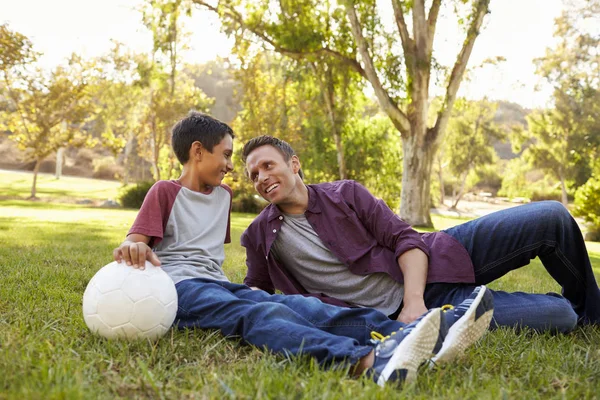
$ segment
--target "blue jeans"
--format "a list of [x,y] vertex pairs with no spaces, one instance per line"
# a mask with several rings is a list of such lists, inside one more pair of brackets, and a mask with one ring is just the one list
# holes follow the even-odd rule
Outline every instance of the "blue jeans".
[[[471,257],[477,285],[490,283],[511,271],[529,264],[530,260],[538,256],[548,272],[561,285],[563,297],[556,294],[533,294],[520,292],[510,293],[494,290],[494,319],[491,326],[526,326],[540,331],[549,329],[564,332],[572,329],[578,324],[600,324],[600,294],[581,232],[576,222],[565,207],[560,202],[546,201],[519,206],[493,213],[444,231],[464,245]],[[425,299],[427,307],[439,306],[445,303],[458,304],[471,293],[475,285],[431,284],[426,286]]]
[[370,308],[344,308],[326,304],[317,299],[298,295],[273,295],[261,290],[252,290],[247,286],[228,282],[196,278],[182,281],[175,285],[178,293],[178,311],[175,324],[179,329],[188,328],[218,329],[226,336],[237,336],[247,343],[276,353],[293,354],[308,354],[314,357],[324,366],[331,366],[332,362],[345,362],[353,364],[373,350],[373,346],[369,343],[371,330],[387,335],[401,328],[405,324],[388,319],[386,315]]

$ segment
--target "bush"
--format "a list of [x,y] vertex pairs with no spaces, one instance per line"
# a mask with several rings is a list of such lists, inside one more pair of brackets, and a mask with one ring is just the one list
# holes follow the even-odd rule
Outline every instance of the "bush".
[[575,205],[574,214],[583,217],[586,222],[589,222],[592,226],[592,231],[600,231],[600,178],[592,177],[582,186],[576,191],[575,198]]
[[239,195],[235,197],[232,201],[232,211],[236,212],[251,213],[257,214],[261,212],[263,208],[267,206],[269,203],[261,199],[256,199],[254,195],[246,196]]
[[144,182],[140,182],[135,185],[126,186],[121,189],[118,198],[119,203],[126,208],[133,208],[138,209],[140,208],[147,193],[154,183],[153,181],[148,181]]
[[108,156],[92,160],[93,168],[93,177],[99,179],[106,179],[110,180],[119,179],[123,176],[123,167],[117,164],[113,156]]

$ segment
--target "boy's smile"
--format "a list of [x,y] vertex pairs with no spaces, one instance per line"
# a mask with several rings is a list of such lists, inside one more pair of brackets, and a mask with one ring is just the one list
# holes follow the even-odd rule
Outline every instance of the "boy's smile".
[[209,152],[206,148],[202,149],[200,162],[198,164],[197,169],[200,185],[207,188],[212,187],[219,186],[227,173],[233,170],[233,166],[231,158],[233,153],[233,140],[231,135],[226,134],[218,144],[214,146],[212,152]]

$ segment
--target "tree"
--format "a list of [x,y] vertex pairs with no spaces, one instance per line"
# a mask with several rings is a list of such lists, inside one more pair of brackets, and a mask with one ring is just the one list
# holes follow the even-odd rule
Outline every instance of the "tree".
[[[382,23],[376,0],[361,1],[347,0],[339,4],[328,1],[304,0],[289,1],[269,0],[221,0],[216,5],[203,0],[194,0],[195,3],[219,13],[227,32],[234,34],[249,31],[276,51],[293,58],[318,57],[339,62],[351,69],[369,83],[382,109],[403,137],[403,170],[400,215],[412,225],[432,226],[429,212],[431,171],[434,156],[447,125],[460,83],[484,18],[489,9],[489,0],[472,0],[468,6],[467,17],[458,19],[467,21],[466,38],[447,79],[443,104],[432,126],[427,125],[431,76],[437,65],[432,55],[436,26],[442,5],[442,0],[433,0],[427,14],[424,0],[406,1],[392,1],[396,27],[393,33]],[[411,24],[406,21],[412,15],[412,36],[408,31]],[[460,9],[461,2],[452,4]]]
[[147,91],[148,104],[142,117],[143,124],[137,139],[146,140],[149,145],[147,149],[143,149],[143,154],[152,162],[154,179],[171,178],[176,172],[175,156],[170,148],[170,130],[174,121],[193,109],[201,111],[206,111],[210,104],[204,93],[195,86],[190,78],[179,73],[178,68],[180,64],[179,53],[185,46],[181,23],[181,15],[189,12],[189,4],[181,0],[146,0],[141,8],[143,24],[153,33],[153,49],[149,60],[139,60],[138,69],[141,78],[140,82]]
[[[465,192],[467,179],[470,173],[493,162],[497,156],[492,145],[494,141],[503,139],[504,135],[494,122],[497,105],[486,100],[476,101],[468,101],[464,99],[458,99],[449,123],[448,131],[443,141],[443,164],[447,166],[449,171],[456,179],[458,183],[458,189],[454,188],[451,208],[455,209]],[[444,185],[443,179],[440,184],[443,189]]]
[[561,182],[562,203],[567,204],[567,182],[572,182],[577,186],[582,184],[591,176],[591,167],[600,145],[600,32],[597,28],[600,24],[600,0],[570,2],[556,22],[555,37],[560,40],[555,47],[547,49],[545,56],[536,60],[538,74],[553,86],[553,109],[536,113],[528,118],[530,134],[534,142],[526,151],[527,158],[534,166],[542,168]]
[[139,83],[140,79],[137,62],[143,55],[133,54],[125,49],[122,43],[114,42],[114,46],[109,53],[95,60],[95,67],[97,71],[90,85],[90,89],[96,109],[94,113],[93,126],[100,130],[100,144],[105,148],[109,149],[115,157],[124,150],[124,173],[123,180],[125,184],[129,183],[129,166],[136,137],[135,132],[139,128],[144,105],[142,101],[144,93],[143,89]]
[[84,146],[88,141],[89,136],[82,128],[91,111],[85,65],[78,58],[72,57],[67,66],[60,66],[49,72],[38,68],[26,73],[20,74],[18,79],[14,80],[8,88],[12,102],[12,112],[6,114],[4,124],[7,130],[12,131],[10,138],[15,141],[19,149],[25,151],[28,156],[35,160],[34,173],[31,194],[31,198],[36,198],[36,185],[39,168],[43,159],[54,153],[60,148],[68,145],[75,146]]

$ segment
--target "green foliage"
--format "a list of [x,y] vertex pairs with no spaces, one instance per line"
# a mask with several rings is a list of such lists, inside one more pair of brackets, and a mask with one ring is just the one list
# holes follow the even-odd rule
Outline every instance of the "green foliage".
[[471,101],[460,98],[456,102],[448,128],[443,140],[438,156],[437,169],[446,194],[452,193],[453,200],[452,207],[456,207],[463,195],[479,182],[479,176],[477,172],[497,163],[498,158],[493,147],[494,142],[505,139],[505,132],[498,127],[494,121],[497,105],[487,100]]
[[402,165],[402,145],[399,135],[388,118],[380,113],[370,118],[359,117],[351,120],[346,127],[344,144],[347,157],[348,178],[358,181],[370,190],[375,196],[383,199],[392,210],[397,210],[400,204]]
[[126,208],[140,209],[142,205],[145,198],[148,192],[155,182],[151,181],[147,181],[145,182],[140,182],[134,185],[125,186],[120,190],[118,198],[119,203]]
[[508,162],[503,174],[502,186],[498,194],[500,196],[504,196],[509,198],[520,197],[529,197],[531,193],[529,191],[529,183],[526,178],[526,173],[531,169],[525,160],[521,158],[515,158]]
[[600,232],[600,173],[600,163],[597,162],[593,175],[586,183],[578,188],[575,193],[575,206],[574,213],[579,216],[583,217],[586,222],[590,223],[594,232]]

